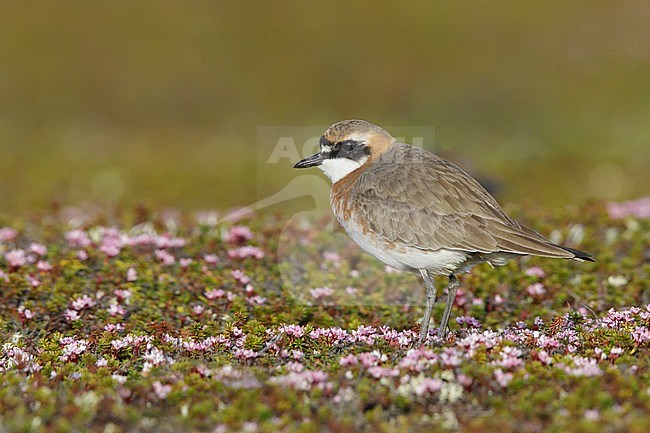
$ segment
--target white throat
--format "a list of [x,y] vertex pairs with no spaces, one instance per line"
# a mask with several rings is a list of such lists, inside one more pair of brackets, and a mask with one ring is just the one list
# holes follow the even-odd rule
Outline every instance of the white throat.
[[358,169],[366,162],[367,158],[365,158],[361,161],[355,161],[345,158],[335,158],[333,159],[326,159],[318,166],[331,181],[334,184],[352,172]]

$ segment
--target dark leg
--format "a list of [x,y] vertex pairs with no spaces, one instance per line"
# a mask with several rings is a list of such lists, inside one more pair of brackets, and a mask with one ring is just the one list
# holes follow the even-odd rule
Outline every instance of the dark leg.
[[424,317],[423,317],[419,342],[419,344],[423,344],[426,340],[428,333],[432,309],[436,299],[436,288],[431,279],[427,271],[423,269],[420,269],[420,273],[424,281],[426,290],[425,295],[426,304]]
[[438,333],[439,337],[443,339],[445,338],[447,331],[447,327],[452,307],[459,287],[459,283],[455,275],[451,274],[449,277],[448,292],[448,297],[446,303],[445,308]]

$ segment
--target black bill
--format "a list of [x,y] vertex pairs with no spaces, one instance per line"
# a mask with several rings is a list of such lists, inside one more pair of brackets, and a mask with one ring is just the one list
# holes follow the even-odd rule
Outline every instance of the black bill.
[[319,153],[310,156],[299,161],[299,162],[294,165],[294,168],[307,168],[317,166],[321,164],[325,158]]

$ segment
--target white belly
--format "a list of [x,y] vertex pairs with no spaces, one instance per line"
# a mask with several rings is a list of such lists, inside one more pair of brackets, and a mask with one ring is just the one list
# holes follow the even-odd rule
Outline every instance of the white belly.
[[461,251],[441,249],[434,251],[425,251],[409,246],[388,242],[381,237],[368,230],[364,231],[363,227],[352,218],[346,222],[340,220],[341,224],[353,240],[364,250],[389,266],[403,271],[416,272],[421,269],[427,269],[431,275],[449,275],[453,273],[468,271],[463,265],[468,259],[468,254]]

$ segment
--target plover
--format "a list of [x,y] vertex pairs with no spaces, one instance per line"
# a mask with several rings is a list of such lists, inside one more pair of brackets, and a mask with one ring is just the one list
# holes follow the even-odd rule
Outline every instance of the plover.
[[536,232],[523,226],[505,214],[495,199],[473,178],[455,165],[421,148],[398,142],[386,131],[380,127],[362,120],[345,120],[330,126],[320,139],[320,151],[296,163],[295,168],[319,167],[333,183],[330,195],[332,208],[341,225],[362,249],[393,268],[418,274],[424,279],[426,305],[420,333],[420,344],[427,338],[432,309],[436,299],[436,291],[432,276],[449,276],[448,295],[438,334],[443,339],[446,334],[449,317],[459,285],[456,274],[468,272],[477,264],[486,262],[493,266],[503,265],[510,259],[527,255],[588,261],[594,261],[591,255],[582,251],[554,244]]

